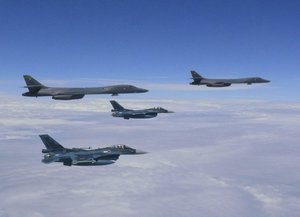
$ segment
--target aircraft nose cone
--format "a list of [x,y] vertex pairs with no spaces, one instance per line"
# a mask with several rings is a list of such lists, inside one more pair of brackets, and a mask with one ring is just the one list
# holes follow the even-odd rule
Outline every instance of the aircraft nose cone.
[[136,150],[135,154],[146,154],[147,152],[140,150]]
[[140,88],[140,92],[144,93],[149,91],[146,89]]
[[270,81],[271,80],[266,80],[264,79],[265,84],[266,83],[269,83]]

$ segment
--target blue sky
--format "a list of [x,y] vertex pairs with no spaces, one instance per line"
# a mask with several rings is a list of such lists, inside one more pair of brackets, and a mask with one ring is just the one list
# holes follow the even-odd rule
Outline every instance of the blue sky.
[[[0,0],[0,199],[0,216],[20,217],[81,216],[145,216],[241,216],[299,217],[300,209],[300,174],[294,171],[299,171],[300,163],[299,135],[300,121],[299,85],[300,47],[299,38],[300,1],[142,1],[115,1],[111,0],[99,1],[20,1]],[[149,93],[118,96],[114,98],[126,107],[139,109],[160,106],[173,110],[175,114],[162,114],[153,119],[129,121],[111,117],[110,96],[86,96],[83,100],[65,101],[55,101],[50,98],[26,98],[21,96],[24,83],[22,75],[26,73],[31,74],[40,81],[50,86],[96,86],[121,83],[129,83],[149,89]],[[66,147],[101,147],[122,143],[150,153],[139,156],[122,156],[115,164],[104,167],[65,167],[59,163],[47,165],[41,163],[43,146],[38,134],[49,134]],[[208,77],[238,77],[259,76],[273,81],[266,85],[239,85],[219,89],[188,86],[191,68]]]
[[[188,84],[190,75],[189,70],[195,69],[207,77],[230,77],[259,76],[269,79],[273,82],[263,87],[256,87],[246,90],[201,92],[193,91],[183,92],[178,90],[164,93],[155,90],[146,97],[217,98],[256,98],[280,100],[298,100],[300,88],[299,83],[300,54],[299,1],[166,1],[146,1],[140,0],[116,1],[12,1],[0,1],[0,25],[1,29],[0,40],[0,75],[2,90],[16,94],[22,92],[18,87],[24,84],[21,77],[24,73],[32,74],[40,80],[67,81],[69,86],[75,86],[71,79],[101,79],[134,80],[143,83],[180,84]],[[91,83],[83,83],[85,87]]]

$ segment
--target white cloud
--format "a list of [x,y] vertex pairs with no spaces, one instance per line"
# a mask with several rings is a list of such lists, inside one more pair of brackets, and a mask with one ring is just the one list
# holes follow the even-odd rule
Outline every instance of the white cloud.
[[[139,100],[125,99],[119,100],[127,107],[136,108],[162,106],[175,111],[175,114],[161,114],[156,119],[142,120],[126,120],[110,117],[110,105],[106,99],[86,99],[70,102],[59,102],[48,99],[27,99],[2,96],[0,98],[3,103],[0,107],[0,215],[13,217],[22,216],[99,216],[99,214],[106,216],[243,216],[297,216],[300,211],[300,176],[296,171],[300,170],[299,146],[300,103],[281,103],[257,101],[209,101]],[[121,156],[116,164],[102,167],[65,167],[60,164],[45,165],[40,162],[42,156],[40,152],[43,146],[37,135],[41,133],[49,133],[63,145],[67,147],[98,147],[121,143],[150,152],[146,155],[130,156]]]

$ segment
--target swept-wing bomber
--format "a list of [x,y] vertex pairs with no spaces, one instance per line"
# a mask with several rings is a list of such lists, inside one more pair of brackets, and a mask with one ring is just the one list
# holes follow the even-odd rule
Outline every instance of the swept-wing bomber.
[[128,120],[129,119],[131,118],[138,119],[152,118],[156,117],[158,113],[174,113],[171,111],[169,111],[161,107],[152,108],[140,110],[135,110],[127,109],[122,106],[117,102],[113,100],[111,100],[110,103],[112,104],[113,108],[111,111],[112,111],[112,116],[115,117],[120,117]]
[[86,94],[110,94],[114,96],[119,94],[134,93],[143,93],[148,92],[148,90],[141,88],[136,87],[132,85],[116,85],[101,87],[76,88],[69,88],[49,87],[45,86],[33,78],[29,75],[24,75],[24,79],[26,83],[25,89],[27,87],[29,91],[22,94],[24,96],[33,97],[48,96],[52,96],[52,99],[59,100],[68,100],[79,99],[83,98]]
[[115,163],[118,159],[120,155],[128,155],[145,154],[146,152],[131,148],[125,145],[116,145],[108,147],[102,148],[93,149],[89,148],[65,148],[51,137],[48,135],[39,135],[46,148],[41,151],[45,154],[42,160],[43,163],[47,164],[55,162],[60,162],[64,164],[62,165],[69,166],[75,165],[78,166],[93,166],[106,165]]
[[267,83],[271,81],[267,80],[266,80],[259,77],[240,78],[236,79],[211,79],[205,78],[200,75],[195,71],[191,71],[193,82],[189,83],[192,85],[205,85],[208,87],[227,87],[232,85],[230,84],[237,84],[244,83],[250,85],[253,83]]

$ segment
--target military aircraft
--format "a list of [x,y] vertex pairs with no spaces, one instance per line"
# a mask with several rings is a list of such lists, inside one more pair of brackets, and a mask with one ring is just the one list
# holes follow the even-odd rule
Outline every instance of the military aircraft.
[[23,96],[33,97],[48,96],[52,96],[52,99],[57,100],[70,100],[79,99],[83,98],[86,94],[112,94],[113,97],[119,94],[132,93],[141,93],[148,92],[148,90],[136,87],[132,85],[116,85],[101,87],[79,88],[68,88],[48,87],[43,85],[29,75],[23,75],[26,84],[25,88],[29,88],[29,92],[22,93]]
[[44,157],[42,160],[43,163],[48,164],[54,162],[62,162],[66,166],[70,166],[74,165],[79,166],[96,166],[112,164],[118,159],[120,155],[126,155],[145,154],[146,152],[131,148],[125,145],[116,145],[109,147],[95,149],[87,148],[76,148],[68,149],[70,148],[65,148],[52,138],[48,135],[39,135],[46,148],[42,150],[42,153],[45,153]]
[[257,77],[242,78],[236,79],[211,79],[205,78],[200,75],[195,71],[191,71],[193,82],[190,83],[190,85],[205,85],[208,87],[227,87],[232,85],[230,84],[234,84],[245,83],[249,85],[250,85],[253,83],[267,83],[271,81],[267,80]]
[[115,117],[121,117],[128,120],[129,119],[131,118],[138,119],[152,118],[156,117],[158,113],[174,113],[172,112],[160,107],[152,108],[141,110],[134,110],[126,109],[120,105],[120,104],[113,100],[111,100],[110,103],[112,104],[113,108],[111,111],[112,111],[112,116]]

